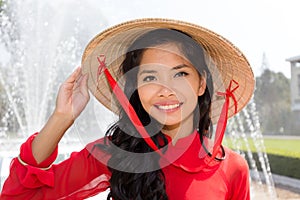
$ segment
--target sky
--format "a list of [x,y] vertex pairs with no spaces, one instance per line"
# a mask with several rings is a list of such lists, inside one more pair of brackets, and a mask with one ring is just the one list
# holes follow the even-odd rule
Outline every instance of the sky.
[[100,12],[105,16],[108,21],[108,26],[114,25],[132,19],[150,17],[157,17],[177,19],[195,23],[211,30],[221,35],[226,38],[238,47],[245,55],[248,59],[253,69],[256,76],[260,74],[262,70],[263,57],[265,57],[265,62],[268,68],[274,71],[284,73],[285,76],[290,77],[290,63],[286,59],[300,55],[300,28],[299,24],[300,18],[300,0],[208,0],[154,0],[148,1],[132,0],[128,1],[120,0],[104,0],[100,1],[90,0],[86,3],[90,5],[92,12]]
[[[291,78],[290,64],[286,59],[300,55],[300,28],[299,24],[300,18],[300,0],[126,0],[49,0],[44,2],[51,4],[59,15],[67,15],[71,12],[71,18],[75,12],[80,13],[80,17],[87,19],[82,22],[86,29],[90,29],[94,31],[90,39],[96,34],[111,26],[122,22],[139,18],[146,18],[150,17],[159,18],[170,18],[194,23],[209,29],[221,35],[230,41],[242,51],[248,59],[253,69],[255,77],[261,75],[263,62],[266,63],[268,68],[276,72],[282,72],[286,77]],[[33,3],[39,7],[40,2],[35,0],[27,0],[29,6]],[[0,45],[0,55],[5,58],[5,51]],[[59,21],[57,27],[66,27],[68,23],[62,25]]]

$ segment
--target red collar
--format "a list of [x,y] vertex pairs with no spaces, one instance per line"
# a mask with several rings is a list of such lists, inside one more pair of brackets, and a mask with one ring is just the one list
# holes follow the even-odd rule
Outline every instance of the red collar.
[[219,166],[220,162],[215,161],[210,158],[205,151],[201,144],[200,139],[199,133],[195,130],[193,133],[186,137],[178,139],[175,145],[173,145],[169,136],[167,138],[169,142],[167,151],[164,154],[164,158],[161,159],[160,164],[162,168],[169,166],[170,164],[181,169],[190,173],[196,173],[201,171],[205,171],[214,169]]

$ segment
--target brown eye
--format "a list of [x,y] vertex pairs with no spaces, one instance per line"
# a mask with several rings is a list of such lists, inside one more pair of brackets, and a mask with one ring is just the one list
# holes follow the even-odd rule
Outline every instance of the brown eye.
[[143,82],[148,82],[156,80],[156,77],[154,76],[146,76],[143,80]]
[[180,72],[176,73],[174,77],[183,77],[188,75],[188,73],[181,71],[183,72]]

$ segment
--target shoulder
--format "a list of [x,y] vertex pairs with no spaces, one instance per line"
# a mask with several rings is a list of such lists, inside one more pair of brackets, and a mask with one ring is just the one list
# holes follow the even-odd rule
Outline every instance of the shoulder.
[[248,164],[246,160],[243,156],[232,150],[226,147],[224,147],[226,156],[226,158],[224,161],[224,167],[226,171],[226,175],[229,171],[230,172],[233,174],[244,172],[244,173],[248,173],[249,169],[249,168]]
[[86,149],[90,150],[95,148],[95,146],[100,145],[104,145],[108,142],[105,140],[108,140],[104,137],[100,138],[87,144],[85,147]]
[[108,150],[109,143],[109,139],[107,137],[103,137],[99,139],[89,143],[85,146],[84,150],[90,153],[88,154],[98,159],[102,159],[107,160],[110,158],[110,155],[107,150]]
[[223,163],[223,167],[222,171],[228,182],[228,189],[229,191],[230,199],[239,199],[243,196],[243,199],[250,199],[250,189],[249,176],[250,176],[248,164],[245,158],[236,152],[228,148],[224,147],[226,155],[226,158]]

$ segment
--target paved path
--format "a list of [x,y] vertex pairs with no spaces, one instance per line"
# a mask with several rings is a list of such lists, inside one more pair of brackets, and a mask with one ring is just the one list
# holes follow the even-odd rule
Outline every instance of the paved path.
[[298,179],[291,178],[274,174],[272,175],[276,186],[276,190],[278,197],[279,200],[286,200],[298,199],[300,200],[300,180]]
[[297,191],[292,191],[288,188],[276,187],[277,199],[280,200],[300,200],[300,195],[299,193],[300,191],[296,192]]
[[259,172],[260,176],[261,177],[262,177],[262,184],[254,181],[254,179],[251,183],[251,192],[252,196],[251,200],[258,200],[265,199],[270,200],[268,199],[275,200],[293,200],[295,199],[300,200],[300,180],[298,179],[283,176],[274,174],[272,174],[272,177],[275,187],[267,187],[264,183],[266,182],[263,178],[264,177],[262,172]]

